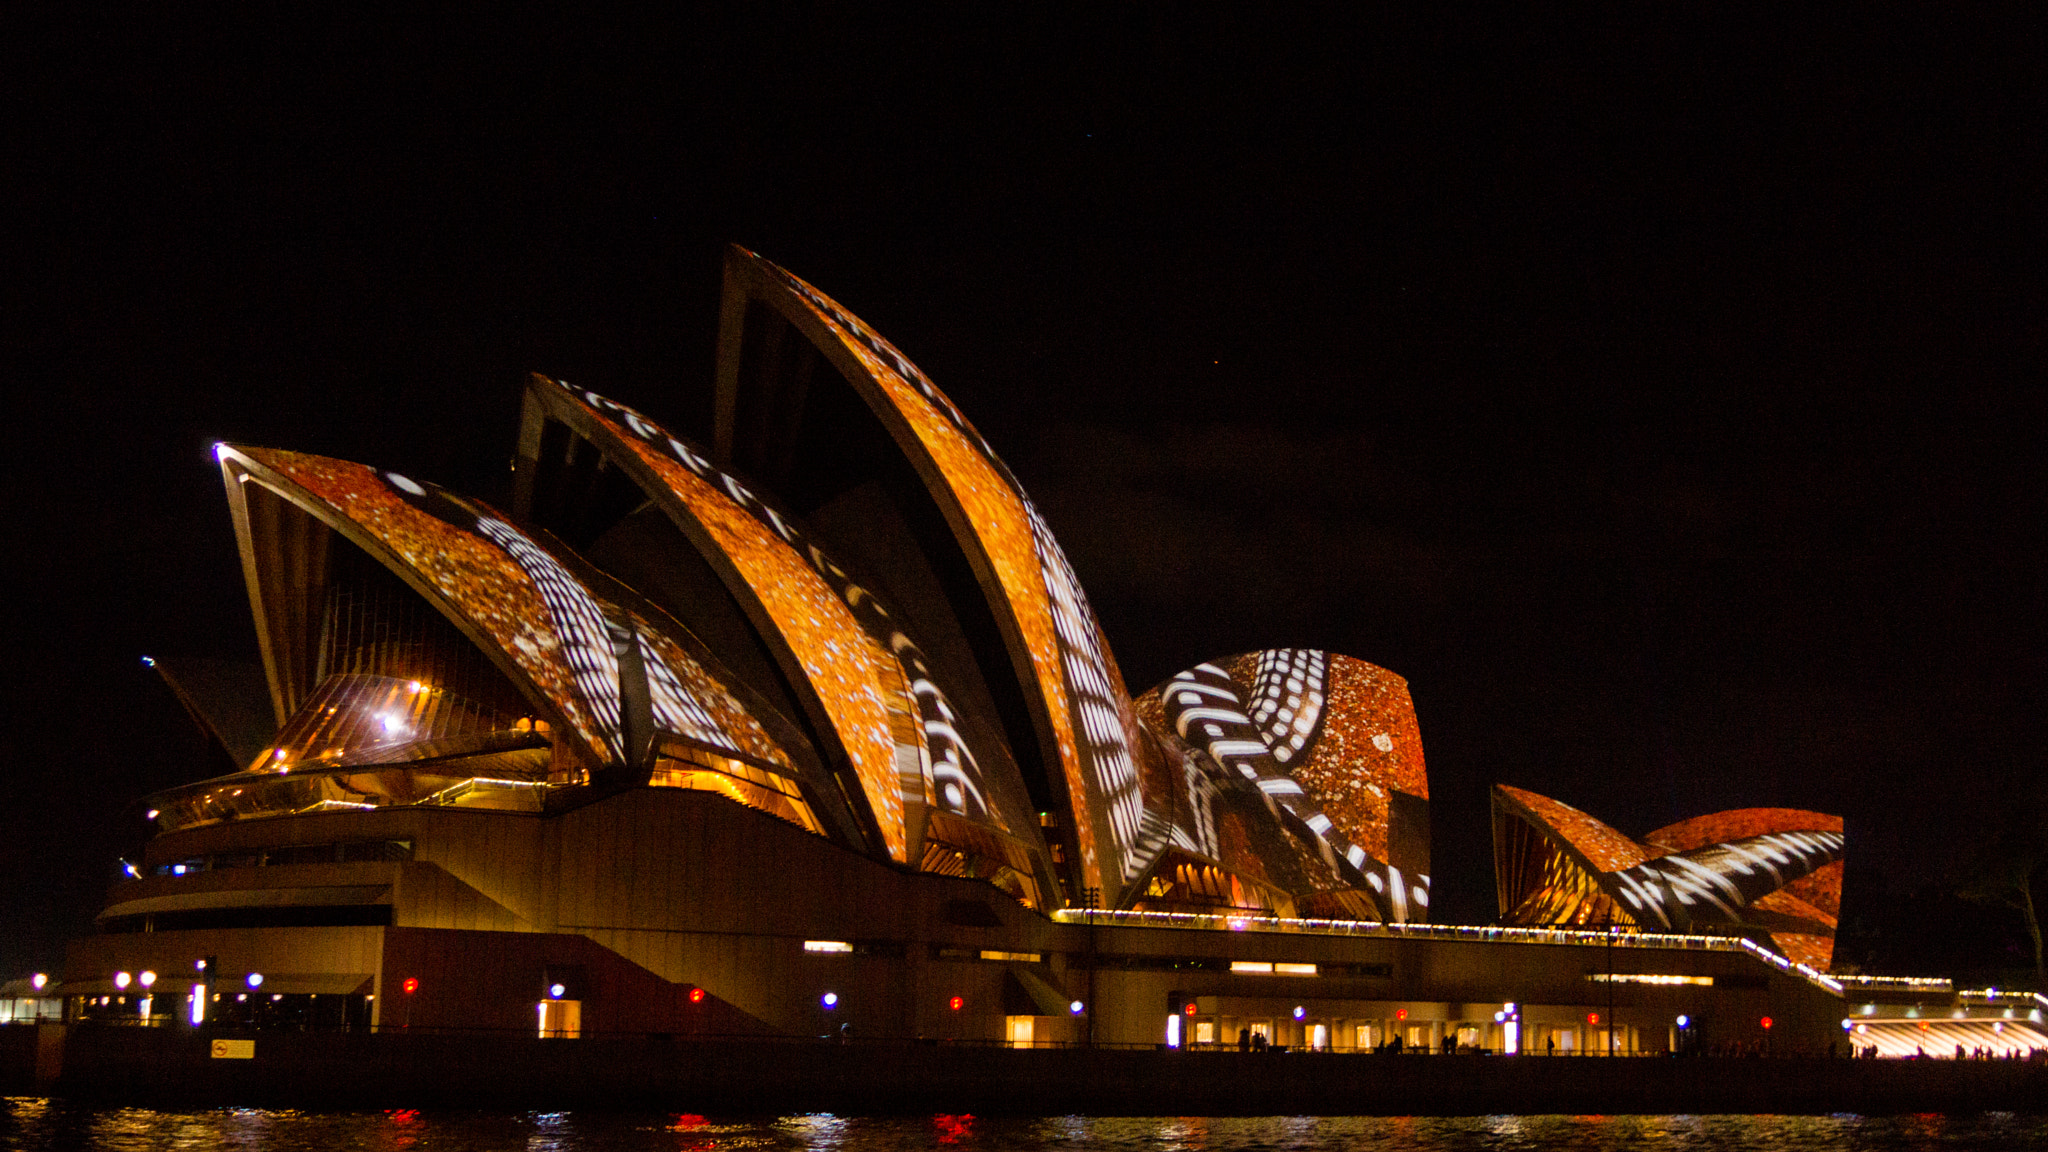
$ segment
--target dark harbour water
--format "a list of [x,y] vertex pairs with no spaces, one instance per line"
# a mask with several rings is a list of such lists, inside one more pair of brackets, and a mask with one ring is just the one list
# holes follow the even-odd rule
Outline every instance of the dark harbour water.
[[767,1152],[1051,1152],[1064,1149],[1145,1152],[1275,1152],[1338,1150],[1461,1152],[1465,1150],[1812,1150],[1973,1149],[2048,1150],[2048,1117],[2007,1113],[1898,1116],[1497,1116],[1450,1118],[1281,1117],[1216,1119],[1051,1117],[1034,1119],[969,1117],[871,1118],[811,1115],[739,1119],[654,1114],[430,1112],[325,1113],[234,1109],[183,1112],[98,1108],[34,1098],[7,1098],[0,1126],[0,1147],[10,1152],[206,1152],[216,1149],[256,1152],[580,1152],[763,1150]]

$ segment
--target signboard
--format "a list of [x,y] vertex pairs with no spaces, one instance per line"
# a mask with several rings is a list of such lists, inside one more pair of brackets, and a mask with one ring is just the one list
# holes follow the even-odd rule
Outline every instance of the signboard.
[[215,1059],[254,1059],[254,1041],[247,1039],[216,1039],[211,1042],[211,1056]]

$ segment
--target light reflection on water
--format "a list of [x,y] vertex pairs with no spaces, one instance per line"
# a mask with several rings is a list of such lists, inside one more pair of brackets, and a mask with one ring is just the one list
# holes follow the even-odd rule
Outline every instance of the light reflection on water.
[[876,1118],[807,1115],[751,1120],[683,1114],[420,1112],[333,1113],[240,1109],[177,1112],[95,1108],[33,1098],[7,1098],[0,1110],[0,1149],[15,1152],[637,1152],[1115,1152],[1745,1152],[1944,1152],[2048,1150],[2048,1117],[2002,1113],[1948,1116],[1579,1116],[1160,1118],[984,1118],[960,1115]]

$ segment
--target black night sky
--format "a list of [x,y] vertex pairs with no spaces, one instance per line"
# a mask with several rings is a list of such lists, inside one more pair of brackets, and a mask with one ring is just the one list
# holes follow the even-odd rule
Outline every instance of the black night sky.
[[1330,647],[1405,674],[1418,704],[1434,796],[1438,920],[1493,918],[1487,786],[1504,781],[1560,798],[1633,833],[1721,808],[1778,804],[1844,814],[1850,833],[1849,907],[1876,966],[2018,963],[2011,924],[1940,895],[1962,845],[2043,776],[2046,514],[2042,463],[2048,161],[2040,17],[1965,5],[1834,18],[1673,6],[1446,16],[1386,8],[1214,16],[1171,4],[1038,4],[880,19],[874,6],[815,3],[622,21],[579,16],[549,27],[479,4],[383,26],[329,8],[247,9],[215,19],[175,5],[117,21],[53,5],[0,17],[0,333],[10,397],[0,759],[8,776],[0,978],[53,966],[144,829],[135,798],[216,770],[142,654],[255,657],[213,441],[240,440],[354,458],[500,498],[526,371],[594,387],[699,435],[707,426],[721,245],[739,241],[821,286],[906,350],[974,418],[1044,508],[1084,580],[1134,692],[1198,660],[1269,645]]

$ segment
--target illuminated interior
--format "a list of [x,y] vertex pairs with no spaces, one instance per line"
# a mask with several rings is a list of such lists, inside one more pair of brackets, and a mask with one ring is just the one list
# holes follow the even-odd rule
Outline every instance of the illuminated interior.
[[1635,925],[1635,921],[1603,889],[1594,874],[1560,844],[1529,821],[1496,809],[1495,822],[1497,887],[1502,923],[1522,925],[1547,924],[1576,926]]
[[648,781],[651,787],[691,789],[714,792],[742,805],[769,814],[822,836],[825,832],[794,779],[743,761],[672,743],[663,747]]
[[149,800],[158,812],[156,827],[165,832],[219,822],[401,806],[439,806],[531,812],[544,811],[549,793],[560,786],[549,784],[550,750],[545,746],[384,765],[312,768],[284,774],[246,774],[206,781],[158,793]]
[[1143,911],[1207,913],[1237,911],[1259,914],[1278,914],[1290,908],[1286,895],[1211,862],[1171,849],[1156,866],[1134,908]]
[[983,823],[967,820],[942,811],[931,812],[920,869],[926,872],[983,880],[1006,892],[1027,907],[1040,908],[1046,906],[1032,864],[1030,846]]

